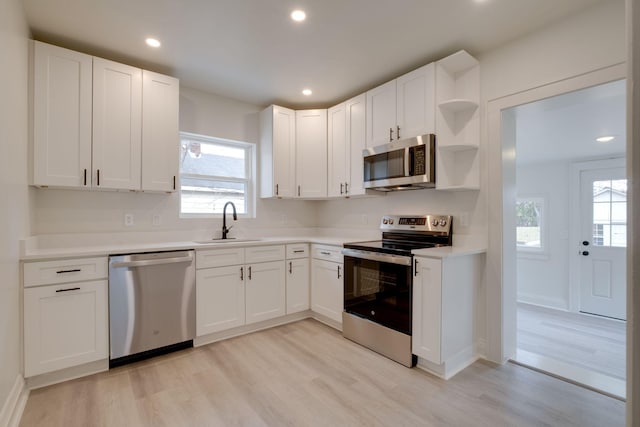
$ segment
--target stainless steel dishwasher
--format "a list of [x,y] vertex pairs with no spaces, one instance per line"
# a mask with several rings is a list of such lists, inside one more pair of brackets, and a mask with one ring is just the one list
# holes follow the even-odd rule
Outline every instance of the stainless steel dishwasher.
[[109,303],[110,325],[110,367],[175,350],[192,346],[195,335],[195,258],[194,251],[175,251],[113,256],[109,256]]

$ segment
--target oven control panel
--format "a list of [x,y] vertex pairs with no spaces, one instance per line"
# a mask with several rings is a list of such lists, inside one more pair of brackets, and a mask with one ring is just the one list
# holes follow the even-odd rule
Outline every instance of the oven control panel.
[[383,231],[408,231],[431,232],[435,232],[439,234],[448,234],[451,232],[452,216],[448,215],[422,215],[414,216],[392,215],[384,215],[381,221],[380,228]]

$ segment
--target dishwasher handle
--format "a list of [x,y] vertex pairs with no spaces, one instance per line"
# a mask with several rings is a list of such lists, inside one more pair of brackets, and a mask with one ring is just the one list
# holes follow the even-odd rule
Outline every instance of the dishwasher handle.
[[190,263],[193,261],[193,257],[189,255],[185,257],[180,257],[157,259],[143,260],[135,261],[115,262],[111,263],[111,267],[116,268],[122,268],[143,267],[157,265],[171,264],[178,263]]

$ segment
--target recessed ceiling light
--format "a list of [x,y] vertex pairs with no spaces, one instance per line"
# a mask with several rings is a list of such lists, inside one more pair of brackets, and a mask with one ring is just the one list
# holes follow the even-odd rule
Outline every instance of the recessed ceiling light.
[[597,142],[604,143],[612,141],[612,140],[616,138],[613,136],[603,136],[601,137],[596,138],[596,139]]
[[158,40],[154,38],[147,38],[145,41],[148,46],[152,47],[157,48],[161,46],[161,42]]
[[291,18],[295,21],[300,22],[305,20],[306,18],[306,14],[304,11],[300,10],[296,10],[291,13]]
[[312,95],[312,90],[308,89],[303,89],[302,92],[303,95],[308,96]]

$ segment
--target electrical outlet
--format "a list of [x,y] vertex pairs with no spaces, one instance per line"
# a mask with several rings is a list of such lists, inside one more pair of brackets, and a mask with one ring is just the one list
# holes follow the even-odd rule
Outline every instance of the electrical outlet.
[[161,224],[161,215],[159,214],[154,214],[152,218],[152,222],[153,226],[160,226]]
[[124,215],[124,225],[128,227],[135,225],[134,224],[134,215],[130,213],[128,213]]

